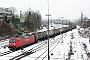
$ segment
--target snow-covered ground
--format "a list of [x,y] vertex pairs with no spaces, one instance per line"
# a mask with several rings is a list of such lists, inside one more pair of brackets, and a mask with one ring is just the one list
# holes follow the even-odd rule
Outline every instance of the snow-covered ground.
[[9,39],[5,40],[0,41],[0,48],[3,47],[7,46],[8,44]]
[[[50,60],[63,60],[65,59],[68,58],[68,52],[69,52],[70,40],[72,42],[72,49],[73,49],[73,53],[74,53],[74,55],[71,55],[71,59],[70,60],[86,60],[87,59],[87,56],[84,50],[83,50],[83,46],[79,44],[82,44],[82,42],[86,43],[88,48],[87,49],[88,49],[88,51],[90,52],[90,48],[89,47],[90,47],[90,43],[88,42],[88,38],[84,38],[79,36],[77,29],[74,29],[75,30],[69,31],[69,32],[63,34],[63,43],[61,43],[62,42],[62,40],[61,41],[59,41],[58,45],[56,46],[56,44],[53,45],[52,47],[50,47],[50,50],[52,50],[49,54],[50,54]],[[47,48],[43,50],[39,51],[31,55],[30,55],[26,57],[21,59],[21,60],[25,60],[25,59],[28,60],[31,59],[31,60],[48,60],[48,57],[44,58],[47,55],[48,52],[45,53],[45,54],[42,55],[41,57],[39,57],[44,51],[47,50]],[[71,33],[73,33],[74,34],[74,38],[73,39],[71,39]],[[56,39],[61,36],[60,35],[54,38]],[[55,48],[53,49],[54,46],[56,46]],[[82,54],[83,54],[83,57],[82,57]],[[38,59],[36,58],[39,57]],[[52,49],[53,49],[53,50]],[[44,58],[44,59],[43,58]]]
[[[49,57],[50,55],[50,60],[64,60],[68,59],[69,55],[68,57],[68,53],[70,52],[70,46],[72,46],[72,50],[73,56],[72,54],[70,60],[87,60],[88,57],[87,56],[85,50],[83,46],[83,44],[84,42],[87,46],[86,51],[89,52],[90,52],[90,45],[89,38],[85,38],[79,35],[78,30],[78,28],[77,28],[73,30],[63,34],[63,37],[62,35],[62,34],[59,35],[54,38],[53,39],[53,40],[57,40],[57,39],[62,37],[64,38],[62,40],[60,39],[57,41],[58,42],[49,47],[49,52],[50,50]],[[43,49],[39,51],[37,51],[37,52],[27,56],[21,59],[22,60],[48,60],[48,55],[47,57],[48,52],[46,51],[48,48],[48,47]],[[23,50],[19,50],[12,53],[4,56],[0,56],[0,60],[10,60],[8,59],[12,58],[17,55],[21,54],[30,48],[35,46],[41,43],[40,41],[39,43],[32,45],[28,47]],[[8,48],[4,49],[5,48],[1,48],[0,51],[1,52],[9,50]],[[63,44],[62,42],[63,40]],[[37,58],[38,57],[40,58]]]

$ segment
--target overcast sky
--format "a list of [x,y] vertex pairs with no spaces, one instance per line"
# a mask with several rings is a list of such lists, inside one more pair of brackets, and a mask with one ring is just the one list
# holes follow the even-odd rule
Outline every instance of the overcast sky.
[[[84,15],[88,16],[90,19],[90,0],[49,0],[49,8],[50,10],[49,11],[51,15],[50,19],[51,18],[59,18],[63,16],[64,16],[64,18],[72,19],[75,18],[79,18],[80,16],[80,11],[82,11]],[[39,10],[43,18],[48,18],[44,15],[48,13],[47,5],[48,7],[47,2],[47,0],[0,0],[0,7],[6,7],[4,8],[11,7],[15,7],[17,10],[19,14],[19,12],[20,10],[25,11],[27,11],[30,7],[31,9],[32,10],[36,11]]]

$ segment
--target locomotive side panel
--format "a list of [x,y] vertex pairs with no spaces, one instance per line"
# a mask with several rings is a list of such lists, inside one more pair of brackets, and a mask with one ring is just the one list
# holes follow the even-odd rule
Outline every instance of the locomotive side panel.
[[26,38],[22,38],[17,42],[19,42],[18,45],[19,43],[18,47],[26,45],[32,43],[36,42],[35,41],[34,35],[30,35],[32,36]]

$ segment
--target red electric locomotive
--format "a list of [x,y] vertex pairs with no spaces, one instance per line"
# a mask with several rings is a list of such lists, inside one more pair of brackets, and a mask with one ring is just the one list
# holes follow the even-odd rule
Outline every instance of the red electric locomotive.
[[36,41],[34,35],[30,35],[32,36],[26,36],[14,38],[11,38],[9,41],[9,49],[12,50],[16,50],[18,48],[22,47],[31,43],[35,43]]

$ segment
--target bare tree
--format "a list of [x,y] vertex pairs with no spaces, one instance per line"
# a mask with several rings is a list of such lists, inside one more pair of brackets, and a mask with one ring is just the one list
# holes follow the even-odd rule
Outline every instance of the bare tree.
[[14,7],[9,7],[9,11],[10,9],[12,11],[12,15],[13,14],[17,13],[17,9]]
[[24,14],[24,15],[26,19],[25,18],[26,26],[26,27],[32,30],[35,30],[40,28],[41,24],[41,13],[40,15],[39,10],[36,12],[29,10],[30,11],[26,11]]

